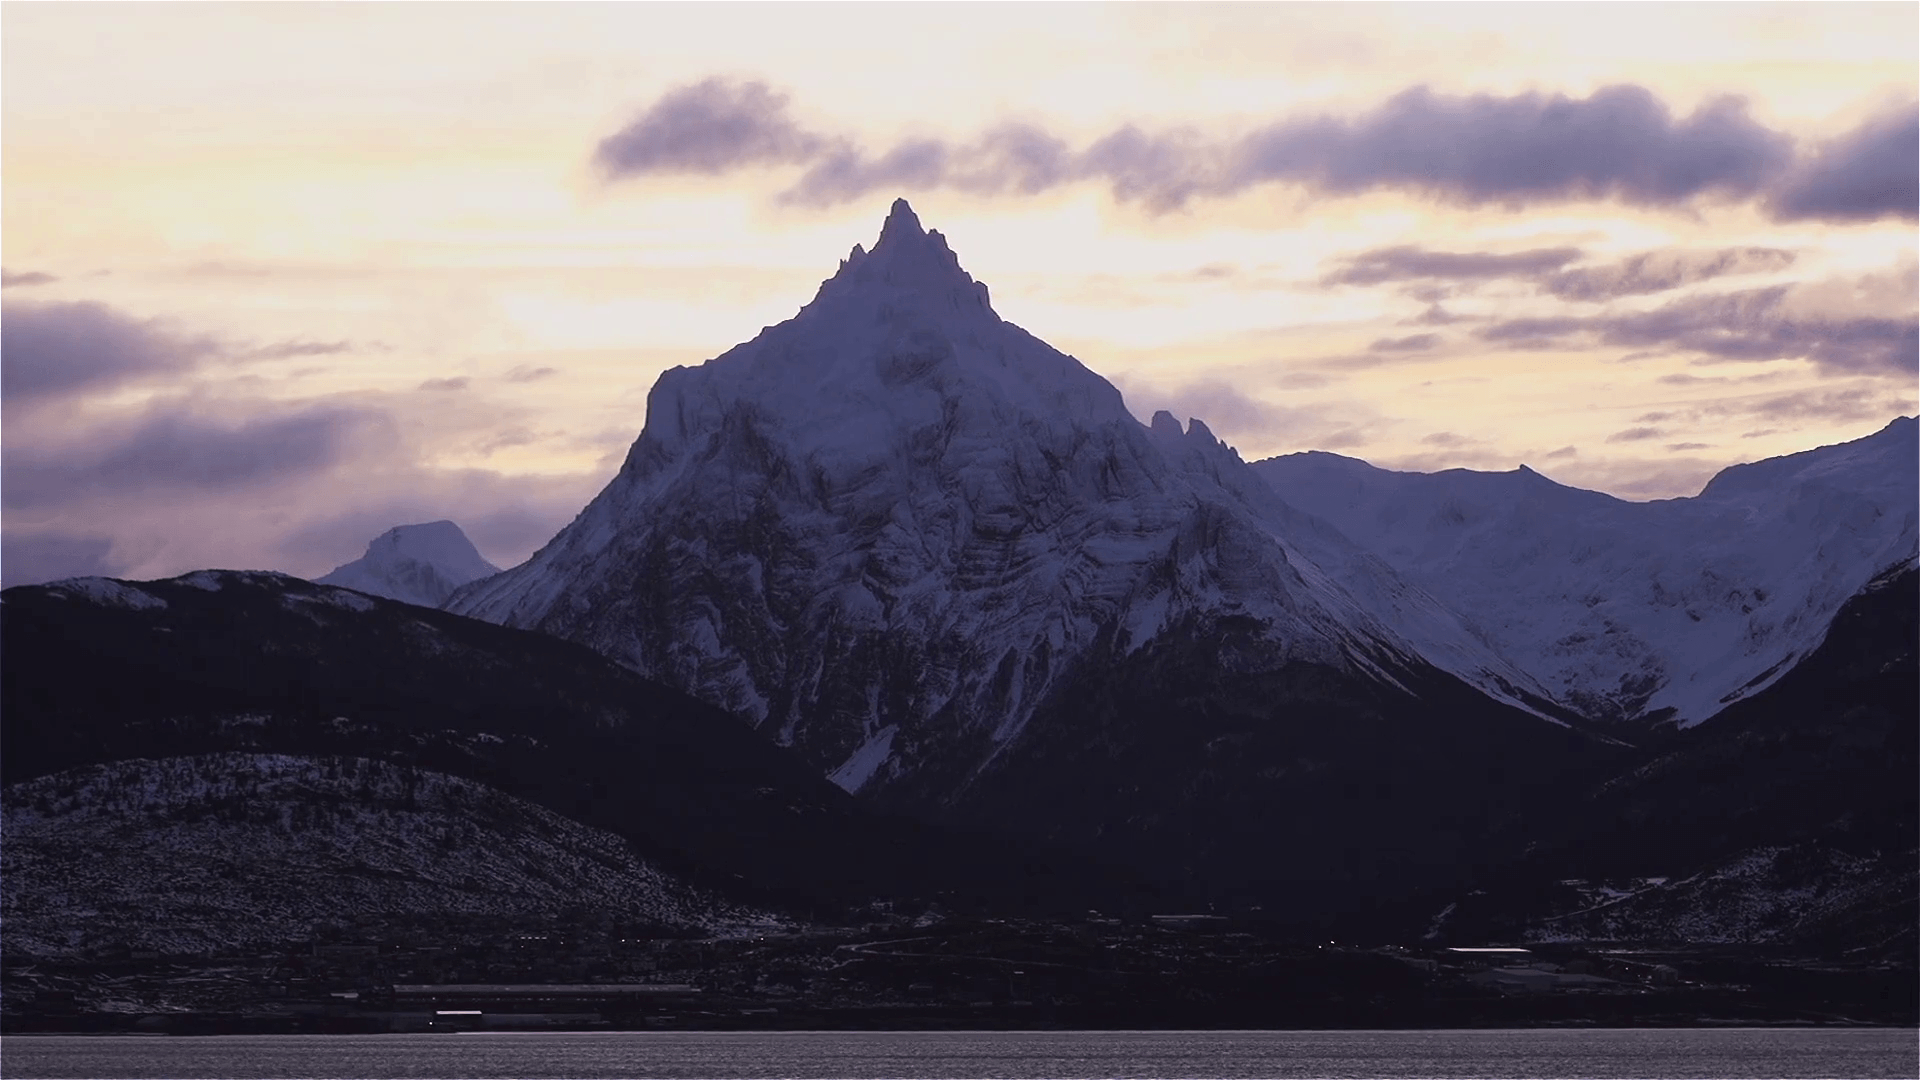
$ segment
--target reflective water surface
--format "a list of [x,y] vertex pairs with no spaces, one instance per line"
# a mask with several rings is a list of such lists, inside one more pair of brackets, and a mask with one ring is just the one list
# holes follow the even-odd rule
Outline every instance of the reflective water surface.
[[555,1077],[807,1078],[1376,1077],[1689,1078],[1920,1077],[1920,1046],[1912,1029],[1682,1029],[1269,1032],[652,1032],[325,1036],[8,1036],[0,1046],[0,1073],[7,1077],[512,1078]]

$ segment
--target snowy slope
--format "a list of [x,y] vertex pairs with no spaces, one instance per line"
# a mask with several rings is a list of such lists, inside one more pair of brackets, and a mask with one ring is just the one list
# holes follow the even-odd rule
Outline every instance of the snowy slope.
[[1920,506],[1915,419],[1902,417],[1865,439],[1723,470],[1695,497],[1638,503],[1560,485],[1523,467],[1507,474],[1452,470],[1431,474],[1393,472],[1333,454],[1306,453],[1259,461],[1252,466],[1287,502],[1328,520],[1477,625],[1502,654],[1550,688],[1556,698],[1592,716],[1619,719],[1665,714],[1687,727],[1767,685],[1817,646],[1836,610],[1879,572],[1914,555]]
[[457,524],[444,520],[430,523],[394,527],[373,540],[362,558],[342,565],[316,581],[321,584],[333,585],[424,606],[439,607],[457,587],[497,573],[500,569],[485,561]]
[[[583,642],[645,673],[750,717],[852,791],[911,773],[935,745],[985,763],[1016,737],[1065,671],[1095,646],[1135,650],[1170,627],[1252,619],[1280,662],[1307,662],[1390,681],[1395,666],[1426,661],[1510,701],[1542,692],[1431,598],[1332,528],[1286,506],[1197,421],[1186,430],[1164,413],[1150,427],[1135,421],[1116,389],[1073,359],[999,318],[937,232],[925,232],[905,202],[896,203],[872,252],[857,248],[796,317],[698,367],[668,370],[652,389],[644,428],[618,476],[570,525],[526,564],[461,590],[447,609]],[[950,750],[955,732],[978,735],[965,751]]]

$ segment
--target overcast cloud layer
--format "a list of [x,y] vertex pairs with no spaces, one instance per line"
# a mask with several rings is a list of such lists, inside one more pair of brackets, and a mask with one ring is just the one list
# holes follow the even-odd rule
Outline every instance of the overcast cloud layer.
[[1004,124],[965,142],[920,137],[871,151],[850,138],[807,130],[790,115],[788,97],[759,82],[712,78],[671,91],[596,148],[595,163],[613,180],[666,173],[716,175],[748,167],[797,164],[806,170],[781,199],[826,207],[882,192],[951,189],[978,195],[1033,195],[1075,182],[1102,182],[1116,199],[1166,211],[1200,197],[1230,196],[1264,183],[1292,183],[1333,197],[1396,188],[1463,205],[1521,206],[1572,200],[1610,199],[1634,206],[1677,207],[1701,198],[1760,199],[1779,220],[1914,220],[1919,210],[1920,112],[1911,107],[1874,118],[1852,132],[1819,147],[1797,147],[1793,139],[1754,120],[1740,97],[1722,96],[1680,116],[1645,87],[1614,84],[1580,98],[1557,94],[1450,96],[1415,86],[1356,116],[1295,115],[1234,136],[1126,125],[1077,148],[1065,138],[1029,124]]

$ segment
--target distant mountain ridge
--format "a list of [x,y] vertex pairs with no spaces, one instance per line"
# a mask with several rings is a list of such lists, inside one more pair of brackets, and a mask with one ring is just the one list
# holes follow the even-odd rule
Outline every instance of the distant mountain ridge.
[[1254,462],[1253,469],[1287,502],[1328,521],[1470,620],[1502,655],[1547,687],[1557,700],[1591,717],[1616,720],[1657,719],[1691,726],[1774,681],[1817,647],[1836,611],[1874,577],[1920,549],[1920,451],[1914,418],[1902,417],[1864,439],[1724,469],[1695,497],[1635,503],[1555,483],[1527,468],[1499,474],[1460,469],[1428,474],[1387,471],[1352,458],[1315,451]]
[[338,586],[423,606],[438,607],[459,587],[500,572],[498,568],[485,560],[457,524],[442,519],[431,523],[395,526],[373,540],[361,558],[345,564],[317,579],[317,583]]

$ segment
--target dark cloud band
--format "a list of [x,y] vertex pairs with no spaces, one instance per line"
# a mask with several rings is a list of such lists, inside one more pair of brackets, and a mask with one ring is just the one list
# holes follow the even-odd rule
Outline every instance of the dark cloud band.
[[610,179],[672,173],[715,175],[746,167],[800,164],[806,171],[780,198],[797,204],[832,205],[880,192],[940,188],[990,195],[1033,195],[1076,182],[1104,182],[1118,199],[1168,211],[1202,196],[1229,196],[1266,183],[1295,183],[1324,194],[1349,195],[1387,187],[1470,205],[1525,205],[1579,199],[1614,199],[1637,206],[1678,207],[1703,197],[1761,199],[1779,219],[1869,220],[1887,216],[1915,218],[1915,112],[1875,120],[1799,159],[1794,139],[1754,120],[1739,97],[1714,98],[1682,117],[1647,89],[1632,84],[1605,87],[1584,98],[1544,94],[1448,96],[1416,86],[1357,116],[1287,116],[1238,137],[1213,137],[1192,130],[1155,132],[1127,124],[1077,149],[1061,137],[1032,125],[1002,125],[969,142],[916,137],[875,152],[848,138],[807,130],[789,115],[787,98],[761,83],[710,79],[671,91],[597,147],[595,161]]
[[105,388],[140,377],[183,371],[219,350],[211,339],[178,337],[150,322],[134,319],[98,303],[7,304],[0,313],[0,394],[9,404],[96,388]]
[[87,445],[9,446],[4,463],[4,506],[9,510],[50,507],[104,496],[236,491],[321,471],[344,457],[351,441],[371,429],[391,423],[385,414],[342,406],[314,405],[234,423],[198,416],[190,407],[160,404],[131,426],[119,431],[95,430]]

